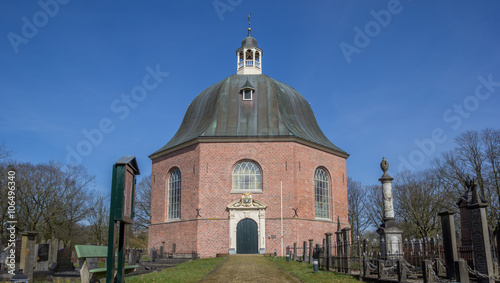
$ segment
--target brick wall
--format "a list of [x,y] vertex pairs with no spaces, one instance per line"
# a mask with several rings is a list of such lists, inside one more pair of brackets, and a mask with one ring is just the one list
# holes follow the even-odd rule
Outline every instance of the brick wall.
[[[280,179],[283,183],[284,243],[300,243],[311,238],[321,241],[325,232],[336,232],[338,215],[343,228],[348,225],[346,165],[344,158],[294,142],[248,142],[246,143],[201,143],[153,160],[152,219],[153,224],[150,229],[150,248],[164,241],[169,244],[173,239],[169,235],[175,235],[175,242],[185,235],[192,233],[191,237],[197,240],[186,239],[186,244],[176,242],[178,249],[190,250],[194,244],[202,257],[213,256],[217,253],[227,253],[229,248],[228,213],[225,208],[232,201],[241,198],[241,194],[232,194],[232,172],[235,165],[242,160],[252,160],[261,167],[263,193],[253,193],[252,197],[266,204],[266,251],[270,252],[281,249],[280,232]],[[326,169],[330,178],[330,221],[315,220],[314,195],[314,171],[320,166]],[[167,190],[168,174],[173,167],[178,167],[181,171],[182,180],[181,199],[181,222],[168,223],[167,212],[168,205]],[[298,218],[294,216],[293,208],[298,209]],[[196,217],[196,208],[200,208],[200,216]],[[277,235],[276,239],[267,239],[269,235]]]

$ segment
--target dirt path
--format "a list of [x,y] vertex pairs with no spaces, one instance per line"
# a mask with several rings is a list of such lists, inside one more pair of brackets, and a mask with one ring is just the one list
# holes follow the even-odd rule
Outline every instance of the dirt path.
[[201,281],[205,283],[214,282],[222,283],[229,282],[300,282],[299,280],[284,272],[276,265],[261,255],[231,255],[216,271],[208,276],[205,280]]

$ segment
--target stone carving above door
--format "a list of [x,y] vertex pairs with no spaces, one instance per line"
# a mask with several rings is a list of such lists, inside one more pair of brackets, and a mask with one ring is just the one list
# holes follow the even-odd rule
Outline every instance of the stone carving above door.
[[229,204],[228,207],[230,209],[265,209],[267,206],[262,203],[261,201],[255,200],[252,197],[250,193],[244,193],[241,198],[234,201]]

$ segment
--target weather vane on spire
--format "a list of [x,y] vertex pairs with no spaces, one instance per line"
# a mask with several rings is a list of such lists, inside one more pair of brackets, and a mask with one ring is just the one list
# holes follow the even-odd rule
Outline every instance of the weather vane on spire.
[[248,36],[250,36],[251,29],[250,25],[250,21],[251,13],[249,13],[248,18],[248,23],[249,27],[248,28]]

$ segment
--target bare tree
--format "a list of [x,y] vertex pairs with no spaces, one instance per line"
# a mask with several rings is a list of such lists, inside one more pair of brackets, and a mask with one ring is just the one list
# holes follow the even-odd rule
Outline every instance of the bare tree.
[[370,185],[365,188],[366,196],[367,216],[369,223],[369,225],[375,228],[379,227],[379,225],[383,223],[384,212],[383,201],[383,197],[381,185]]
[[361,236],[370,223],[367,213],[366,197],[366,193],[364,188],[361,183],[361,182],[353,180],[350,176],[347,180],[348,196],[349,218],[349,222],[351,226],[352,231],[351,235],[353,240]]
[[136,192],[135,216],[134,221],[134,230],[147,229],[150,223],[151,199],[151,174],[142,178],[140,182],[137,185]]
[[56,236],[63,239],[65,243],[70,243],[73,238],[77,236],[74,230],[76,224],[83,220],[89,208],[87,200],[89,199],[90,191],[94,177],[87,174],[83,167],[64,166],[56,161],[44,164],[16,163],[12,165],[16,173],[16,180],[17,190],[16,197],[18,229],[23,230],[39,231],[41,238],[51,238]]
[[485,164],[485,169],[486,173],[484,177],[485,182],[488,189],[488,194],[492,196],[490,198],[491,206],[490,210],[492,221],[497,221],[496,232],[500,234],[500,130],[490,129],[486,129],[482,131],[482,142],[484,146]]
[[88,227],[90,232],[89,239],[92,243],[99,245],[103,245],[107,243],[107,239],[109,223],[109,206],[110,202],[109,197],[102,194],[96,194],[92,199],[92,203],[93,205],[90,211],[87,215],[87,220],[89,223]]
[[438,213],[445,209],[451,209],[455,202],[449,200],[448,195],[443,193],[441,185],[438,178],[436,178],[434,172],[427,170],[414,173],[408,171],[400,173],[395,179],[394,184],[394,188],[395,214],[402,224],[406,235],[420,238],[423,237],[432,237],[436,235],[440,229],[440,220]]
[[[8,212],[9,204],[8,199],[9,201],[9,188],[14,186],[9,185],[9,181],[15,181],[15,176],[9,176],[8,173],[11,169],[7,160],[10,156],[11,152],[4,143],[0,143],[0,175],[3,178],[0,178],[0,197],[2,200],[0,203],[0,225],[1,231],[7,231],[7,221],[12,219],[9,219],[10,213]],[[0,233],[0,243],[5,243],[8,239],[7,238],[7,233]]]
[[6,145],[4,141],[3,143],[0,144],[0,162],[3,162],[11,156],[12,152]]
[[498,225],[500,218],[500,130],[496,129],[485,129],[481,131],[467,131],[459,135],[455,140],[456,148],[450,151],[443,153],[442,156],[434,161],[434,167],[441,183],[448,193],[456,200],[466,191],[465,179],[469,176],[477,181],[480,193],[482,197],[490,202],[488,210],[488,219],[489,225],[499,230]]

